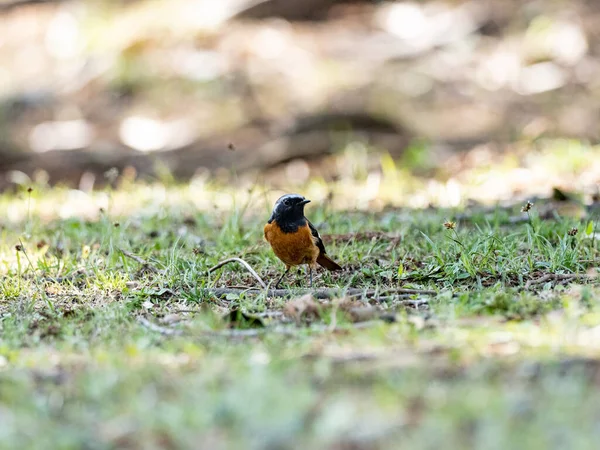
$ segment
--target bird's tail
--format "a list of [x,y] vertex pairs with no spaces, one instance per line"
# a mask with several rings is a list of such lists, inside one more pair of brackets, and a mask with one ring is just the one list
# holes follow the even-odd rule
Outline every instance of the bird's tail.
[[317,263],[331,271],[340,270],[342,270],[342,267],[330,258],[325,254],[320,254],[317,259]]

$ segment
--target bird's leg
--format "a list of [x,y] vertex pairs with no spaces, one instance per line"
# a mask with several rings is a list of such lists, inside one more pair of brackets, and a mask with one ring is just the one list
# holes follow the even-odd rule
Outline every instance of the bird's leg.
[[287,267],[285,272],[280,277],[275,285],[275,289],[277,289],[279,285],[282,280],[287,274],[289,271],[291,267]]
[[310,265],[309,265],[308,267],[310,283],[310,286],[312,289],[313,285],[312,268]]

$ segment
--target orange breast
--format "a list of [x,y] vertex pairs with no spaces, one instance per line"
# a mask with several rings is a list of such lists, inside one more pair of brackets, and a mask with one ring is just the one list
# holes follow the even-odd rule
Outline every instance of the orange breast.
[[314,239],[308,225],[299,228],[296,232],[290,233],[284,233],[274,220],[272,223],[267,223],[264,228],[265,239],[269,242],[276,256],[284,262],[289,267],[304,264],[314,265],[319,254],[319,249],[315,244]]

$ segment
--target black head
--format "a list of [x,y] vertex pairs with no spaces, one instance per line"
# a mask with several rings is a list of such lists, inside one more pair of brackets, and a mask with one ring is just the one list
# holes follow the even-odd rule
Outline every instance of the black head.
[[300,226],[305,224],[306,220],[304,216],[304,206],[311,201],[306,199],[302,196],[297,194],[286,194],[277,200],[274,206],[272,214],[269,220],[269,223],[276,221],[279,226],[286,232],[288,228],[290,231],[294,231]]

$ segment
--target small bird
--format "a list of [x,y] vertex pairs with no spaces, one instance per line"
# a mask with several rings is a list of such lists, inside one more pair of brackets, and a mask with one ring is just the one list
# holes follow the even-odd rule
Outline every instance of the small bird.
[[310,280],[310,285],[312,288],[312,269],[316,267],[317,263],[331,271],[342,270],[341,266],[327,256],[323,242],[317,230],[304,215],[304,206],[311,201],[298,194],[288,194],[279,198],[275,203],[272,214],[264,228],[264,236],[271,246],[275,254],[286,266],[286,270],[276,283],[276,288],[292,267],[304,264],[308,265]]

